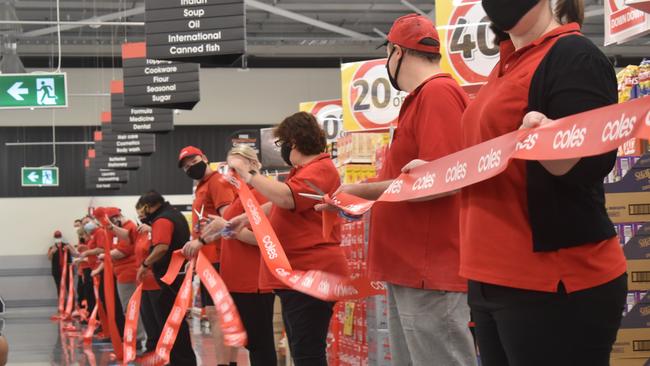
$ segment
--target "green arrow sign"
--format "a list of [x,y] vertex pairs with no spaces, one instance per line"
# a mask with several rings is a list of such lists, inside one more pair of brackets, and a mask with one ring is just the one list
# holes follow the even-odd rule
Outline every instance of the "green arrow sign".
[[41,74],[0,74],[0,108],[14,109],[19,108],[48,108],[67,107],[67,86],[65,73],[45,73]]
[[22,184],[23,187],[38,186],[36,187],[59,186],[59,167],[48,167],[38,168],[24,167],[21,168]]

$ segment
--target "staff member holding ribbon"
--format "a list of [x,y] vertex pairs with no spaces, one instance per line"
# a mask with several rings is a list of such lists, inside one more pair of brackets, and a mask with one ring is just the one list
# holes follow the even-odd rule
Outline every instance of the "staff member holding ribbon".
[[[192,179],[198,182],[195,190],[192,208],[192,240],[185,245],[194,255],[199,249],[219,272],[219,267],[221,244],[220,239],[208,242],[201,237],[201,225],[205,223],[209,216],[221,216],[228,205],[233,201],[235,196],[232,186],[222,178],[221,174],[211,169],[207,158],[201,150],[193,146],[186,146],[179,152],[178,166]],[[224,345],[219,318],[212,299],[205,286],[201,283],[201,299],[211,325],[211,329],[215,342],[218,366],[226,365],[235,366],[237,359],[238,349]]]
[[[135,253],[135,244],[137,237],[137,226],[133,221],[129,220],[123,216],[119,208],[111,207],[105,209],[106,214],[110,222],[108,228],[115,236],[113,240],[114,244],[110,252],[116,278],[116,286],[120,299],[122,309],[126,317],[127,306],[136,288],[136,275],[137,271]],[[141,350],[146,337],[142,321],[140,318],[138,322],[136,349]]]
[[[55,283],[57,291],[57,296],[60,292],[61,276],[65,266],[71,262],[71,255],[69,251],[69,245],[63,241],[62,234],[59,230],[54,232],[53,237],[54,244],[48,248],[48,258],[51,262],[51,273]],[[68,251],[67,260],[64,253]]]
[[[140,308],[140,315],[147,335],[146,348],[146,352],[151,352],[155,351],[165,320],[161,318],[158,309],[161,289],[152,272],[148,270],[141,273],[141,277],[135,280],[143,284]],[[136,266],[140,268],[145,259],[149,256],[151,245],[151,226],[144,224],[138,226],[138,232],[135,245]],[[141,222],[145,217],[141,210],[138,213],[138,218]]]
[[[369,244],[369,275],[374,279],[386,281],[388,286],[389,324],[392,357],[395,365],[475,365],[477,361],[472,336],[469,329],[470,313],[467,303],[467,281],[459,276],[459,228],[460,194],[444,197],[434,197],[424,201],[391,203],[377,202],[372,209]],[[398,126],[377,183],[343,185],[340,191],[375,201],[387,189],[402,190],[399,181],[392,182],[402,173],[402,167],[414,159],[434,160],[460,150],[462,146],[461,118],[468,102],[467,96],[449,74],[442,73],[440,67],[440,40],[434,25],[428,17],[412,14],[396,19],[388,35],[388,53],[387,70],[393,88],[411,93],[405,99],[400,112]],[[445,179],[432,177],[430,181],[423,179],[412,188],[423,189],[435,179]]]
[[[149,191],[140,197],[136,205],[136,209],[139,217],[144,217],[141,221],[151,227],[152,237],[152,249],[150,254],[142,263],[137,275],[138,280],[143,279],[146,273],[152,270],[161,288],[158,307],[159,316],[164,324],[173,307],[175,300],[182,283],[180,275],[170,286],[161,281],[168,268],[173,252],[182,248],[190,236],[190,231],[185,217],[168,203],[159,192]],[[178,330],[178,334],[170,354],[170,365],[183,365],[194,366],[198,363],[192,347],[190,333],[187,322],[183,319]]]
[[[222,238],[220,275],[230,292],[235,303],[248,336],[248,342],[246,347],[249,351],[251,366],[275,366],[277,362],[273,329],[273,311],[275,296],[271,291],[261,289],[259,285],[259,274],[261,259],[256,239],[251,230],[244,228],[232,237]],[[244,214],[244,207],[240,197],[237,197],[234,202],[225,209],[223,218],[217,217],[203,230],[217,236],[228,230],[228,220]],[[236,164],[235,160],[243,160],[243,164],[249,164],[251,170],[259,174],[261,164],[254,149],[247,145],[240,144],[229,151],[228,160]],[[265,204],[268,200],[253,188],[251,191],[260,204]],[[184,251],[189,250],[188,256],[192,256],[191,248],[186,245]]]
[[[620,323],[626,296],[626,262],[604,205],[603,179],[614,166],[616,151],[602,155],[570,160],[530,161],[514,160],[501,175],[464,189],[461,214],[461,275],[469,279],[469,297],[483,364],[487,366],[609,365],[609,357]],[[501,59],[462,118],[466,146],[472,146],[521,128],[533,128],[565,116],[617,103],[617,84],[612,65],[597,47],[580,33],[584,5],[581,0],[559,0],[553,9],[550,0],[483,0],[482,4],[491,20],[507,39],[500,43]],[[573,143],[562,140],[553,145],[555,149],[569,148]]]
[[[284,160],[293,167],[285,183],[268,179],[260,175],[249,160],[237,155],[231,155],[228,162],[244,181],[270,201],[261,206],[269,217],[271,224],[279,239],[294,270],[318,270],[343,276],[347,276],[347,265],[340,244],[340,232],[338,226],[325,238],[323,234],[322,213],[315,211],[314,206],[319,202],[299,195],[302,193],[316,194],[310,184],[331,195],[340,185],[339,175],[329,155],[324,153],[326,145],[325,135],[314,116],[308,113],[300,112],[286,118],[275,130],[275,135],[281,145],[281,153]],[[326,302],[288,288],[263,264],[260,270],[260,290],[274,290],[281,300],[283,318],[295,366],[326,366],[326,338],[334,303]],[[233,230],[238,233],[246,220],[244,215],[231,220]]]

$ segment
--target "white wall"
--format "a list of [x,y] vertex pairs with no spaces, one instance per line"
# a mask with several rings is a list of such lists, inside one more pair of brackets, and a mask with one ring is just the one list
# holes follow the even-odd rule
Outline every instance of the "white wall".
[[[201,69],[200,80],[201,100],[192,111],[182,111],[175,119],[175,123],[182,125],[213,124],[278,124],[284,116],[297,111],[300,102],[341,98],[340,69],[211,69]],[[46,110],[3,110],[0,114],[0,126],[34,126],[51,125],[53,117],[59,126],[90,125],[99,124],[101,112],[110,110],[110,98],[106,96],[83,96],[79,94],[108,94],[110,80],[123,78],[121,69],[68,69],[68,84],[69,104],[68,109]]]
[[[55,230],[61,230],[65,238],[72,243],[76,237],[73,228],[73,221],[86,213],[89,206],[113,206],[121,208],[126,216],[133,219],[136,217],[134,206],[139,196],[115,196],[113,197],[58,197],[36,198],[0,198],[1,213],[0,218],[0,257],[6,256],[45,255],[48,247],[53,243],[52,235]],[[170,195],[164,197],[173,204],[186,204],[191,203],[191,195]],[[7,261],[11,259],[4,257],[2,261]]]

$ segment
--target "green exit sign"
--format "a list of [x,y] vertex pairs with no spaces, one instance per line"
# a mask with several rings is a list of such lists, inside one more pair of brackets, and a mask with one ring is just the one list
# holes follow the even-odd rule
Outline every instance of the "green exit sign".
[[37,74],[0,74],[0,108],[10,109],[25,108],[56,108],[67,107],[67,85],[65,73],[39,73]]
[[23,187],[38,187],[59,186],[59,171],[58,167],[25,167],[21,168],[22,184]]

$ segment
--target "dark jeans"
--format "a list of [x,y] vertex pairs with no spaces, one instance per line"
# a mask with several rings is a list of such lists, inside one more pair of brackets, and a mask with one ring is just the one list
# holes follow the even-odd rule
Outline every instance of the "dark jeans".
[[88,268],[83,269],[83,274],[80,279],[81,285],[82,283],[80,292],[82,300],[86,299],[87,305],[87,310],[89,314],[91,313],[94,308],[95,304],[95,298],[93,280],[91,276],[92,269]]
[[292,356],[295,366],[327,366],[326,347],[326,338],[333,311],[334,303],[323,301],[296,291],[288,290],[275,290],[282,303],[282,314]]
[[146,351],[154,351],[157,345],[164,323],[165,319],[163,320],[157,310],[158,309],[161,290],[145,290],[142,292],[140,313],[147,337],[146,346]]
[[[175,366],[197,366],[196,356],[192,348],[191,337],[187,322],[183,320],[180,325],[179,331],[175,342],[170,354],[170,365]],[[184,276],[179,276],[171,286],[165,284],[158,280],[161,287],[159,301],[157,307],[159,316],[162,320],[162,326],[163,326],[172,310],[176,296],[181,286]]]
[[[121,339],[124,333],[124,327],[125,323],[124,312],[122,308],[120,298],[117,290],[116,281],[115,276],[113,280],[114,286],[113,290],[114,296],[115,322]],[[103,274],[100,274],[99,296],[105,312],[108,317],[108,309],[106,305],[105,293],[104,286]]]
[[248,342],[246,347],[249,351],[250,363],[251,366],[277,366],[277,356],[275,348],[273,326],[273,310],[275,295],[271,293],[267,294],[247,293],[230,293],[233,299],[239,313],[248,336]]
[[608,366],[611,351],[620,324],[627,291],[627,275],[624,274],[611,282],[589,289],[567,294],[562,283],[556,293],[548,293],[516,289],[469,281],[469,302],[476,327],[476,335],[483,366]]

